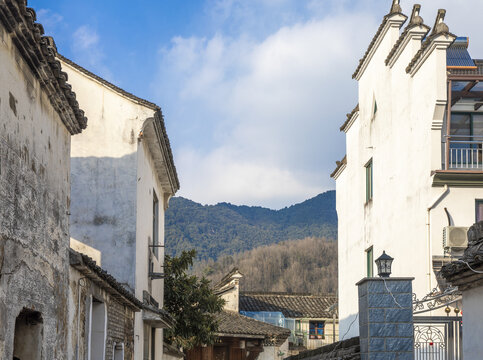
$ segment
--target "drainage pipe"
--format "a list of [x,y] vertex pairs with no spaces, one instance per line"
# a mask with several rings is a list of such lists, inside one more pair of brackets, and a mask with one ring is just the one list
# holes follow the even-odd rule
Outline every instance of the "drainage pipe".
[[[80,309],[81,291],[81,287],[85,287],[86,286],[85,281],[86,277],[83,277],[78,280],[78,299],[77,318],[77,334],[76,353],[76,360],[79,360],[79,352],[80,332]],[[80,283],[83,282],[83,284]]]

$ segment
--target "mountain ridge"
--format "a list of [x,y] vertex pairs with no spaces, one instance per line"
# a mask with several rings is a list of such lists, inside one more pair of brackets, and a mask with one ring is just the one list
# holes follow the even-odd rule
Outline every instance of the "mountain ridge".
[[170,200],[170,206],[166,212],[165,234],[167,255],[177,255],[183,250],[195,248],[200,259],[216,259],[221,256],[235,254],[239,252],[250,250],[259,246],[268,245],[288,240],[295,240],[310,237],[325,237],[329,239],[336,239],[337,229],[337,217],[335,209],[335,191],[327,191],[303,202],[278,210],[274,210],[258,206],[234,205],[226,202],[222,202],[215,205],[203,205],[182,197],[176,197]]

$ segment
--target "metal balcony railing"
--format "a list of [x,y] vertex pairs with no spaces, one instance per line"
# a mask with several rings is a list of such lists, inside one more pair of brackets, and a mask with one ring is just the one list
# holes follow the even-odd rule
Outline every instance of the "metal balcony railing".
[[447,140],[449,144],[449,148],[447,153],[448,159],[447,168],[454,170],[466,170],[483,171],[483,136],[465,136],[451,135]]

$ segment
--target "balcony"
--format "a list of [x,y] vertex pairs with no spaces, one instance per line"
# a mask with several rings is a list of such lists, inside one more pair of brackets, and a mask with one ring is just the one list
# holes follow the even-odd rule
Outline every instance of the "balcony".
[[483,135],[476,136],[452,135],[447,138],[448,145],[448,155],[447,170],[481,171],[483,171]]

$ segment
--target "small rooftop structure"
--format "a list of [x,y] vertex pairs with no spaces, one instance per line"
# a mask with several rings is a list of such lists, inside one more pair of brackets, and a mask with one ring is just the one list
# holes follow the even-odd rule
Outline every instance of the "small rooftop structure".
[[314,318],[312,319],[332,318],[333,311],[337,311],[334,304],[337,304],[337,297],[333,295],[290,294],[286,293],[268,293],[246,292],[240,294],[240,311],[253,312],[281,312],[287,318]]
[[231,311],[222,311],[216,315],[219,326],[217,335],[221,337],[253,338],[262,339],[265,345],[269,345],[280,346],[290,335],[290,330],[253,319]]

